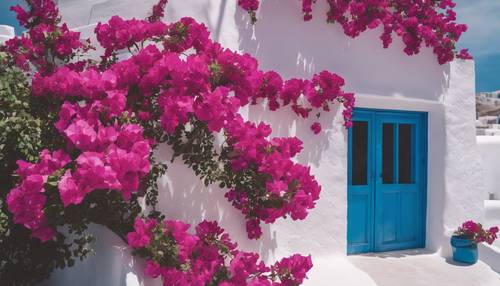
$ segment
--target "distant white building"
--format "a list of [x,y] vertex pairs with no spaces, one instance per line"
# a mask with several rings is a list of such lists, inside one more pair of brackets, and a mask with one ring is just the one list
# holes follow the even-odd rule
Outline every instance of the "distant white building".
[[495,105],[495,106],[500,104],[500,91],[494,91],[490,92],[481,92],[476,95],[476,100],[481,104],[486,104]]
[[487,136],[495,136],[500,135],[500,116],[500,91],[495,91],[491,92],[483,92],[476,94],[476,114],[477,118],[476,123],[476,132],[478,136],[486,135]]

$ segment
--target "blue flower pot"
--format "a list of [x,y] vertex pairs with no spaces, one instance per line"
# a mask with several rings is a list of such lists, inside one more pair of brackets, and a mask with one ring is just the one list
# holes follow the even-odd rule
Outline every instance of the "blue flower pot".
[[450,242],[452,247],[453,255],[453,260],[459,262],[467,264],[473,264],[477,262],[478,258],[478,251],[476,243],[469,239],[457,236],[452,236]]

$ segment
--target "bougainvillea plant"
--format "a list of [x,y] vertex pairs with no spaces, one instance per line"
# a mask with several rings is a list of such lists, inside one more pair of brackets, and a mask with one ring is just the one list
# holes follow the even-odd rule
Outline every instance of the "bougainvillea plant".
[[[385,49],[392,43],[392,37],[395,35],[401,38],[404,44],[404,52],[409,55],[418,54],[423,46],[432,48],[440,64],[451,62],[454,58],[467,59],[472,59],[466,48],[456,52],[456,43],[467,29],[466,25],[456,23],[456,13],[452,10],[456,5],[453,0],[412,1],[404,0],[358,0],[354,1],[338,0],[324,0],[329,8],[326,14],[326,22],[340,24],[345,34],[350,37],[355,38],[365,31],[380,27],[382,33],[380,37]],[[238,0],[239,7],[248,11],[253,23],[257,22],[256,12],[259,7],[260,0]],[[312,19],[313,4],[318,0],[297,0],[302,2],[303,21],[308,21]]]
[[[27,33],[8,41],[1,49],[3,66],[16,66],[31,83],[28,99],[22,104],[40,127],[36,132],[41,136],[29,153],[9,154],[9,163],[18,158],[15,174],[9,178],[11,189],[3,198],[2,208],[8,211],[8,218],[33,236],[39,249],[49,245],[60,251],[58,266],[71,265],[73,256],[84,258],[91,239],[83,234],[91,222],[104,225],[124,240],[136,254],[147,261],[146,274],[153,277],[161,277],[166,285],[300,285],[312,265],[311,257],[296,254],[268,266],[259,260],[258,254],[241,251],[217,223],[202,221],[192,231],[187,223],[170,220],[158,210],[158,178],[167,172],[167,162],[157,162],[153,151],[162,143],[174,150],[173,160],[179,158],[195,172],[206,185],[218,184],[228,201],[243,214],[249,239],[258,239],[262,234],[261,223],[272,223],[280,218],[305,219],[319,197],[321,188],[307,166],[296,163],[293,159],[302,150],[302,143],[297,137],[271,138],[271,125],[246,120],[238,110],[247,105],[264,104],[272,111],[286,107],[302,118],[328,112],[334,104],[342,104],[345,127],[350,127],[355,95],[343,91],[344,79],[326,70],[308,79],[284,79],[275,71],[261,71],[254,57],[226,49],[210,39],[207,28],[193,19],[184,18],[174,23],[161,23],[167,1],[161,0],[153,7],[153,13],[145,20],[115,17],[95,27],[97,43],[91,43],[62,23],[56,6],[51,0],[27,0],[28,8],[12,7]],[[347,35],[355,37],[362,31],[382,25],[384,46],[388,46],[393,32],[402,37],[408,54],[418,53],[423,42],[434,49],[441,64],[455,58],[454,44],[466,27],[454,24],[453,1],[425,1],[421,4],[410,4],[406,1],[328,1],[331,8],[327,19],[341,23]],[[238,4],[250,13],[255,23],[259,1],[238,0]],[[303,1],[304,20],[310,20],[313,1]],[[91,58],[88,52],[98,45],[104,50],[100,59]],[[319,134],[322,126],[316,121],[310,131]],[[221,146],[216,146],[215,135],[225,139]],[[12,150],[22,151],[25,146],[14,144]],[[467,51],[460,51],[458,57],[468,58]],[[69,234],[74,238],[73,242],[64,243]],[[140,206],[143,199],[147,208]]]
[[[0,175],[0,229],[0,280],[3,285],[32,285],[46,278],[56,267],[72,266],[76,258],[83,259],[90,250],[87,245],[92,239],[88,234],[72,232],[72,237],[65,238],[62,234],[47,242],[42,242],[31,237],[30,231],[22,225],[14,223],[12,215],[7,209],[6,196],[16,183],[15,177],[7,175],[13,173],[17,168],[16,160],[21,158],[30,161],[38,160],[39,153],[44,148],[61,144],[57,135],[57,130],[52,126],[47,124],[55,114],[46,112],[44,99],[32,97],[30,87],[26,76],[22,71],[15,67],[7,54],[0,51]],[[25,274],[29,271],[29,275]]]
[[[157,179],[167,171],[167,162],[157,162],[153,152],[159,144],[168,144],[174,151],[174,158],[180,157],[206,185],[218,183],[230,203],[244,214],[249,239],[258,239],[262,234],[260,223],[272,223],[279,218],[304,219],[319,197],[321,188],[306,166],[294,162],[293,157],[303,148],[299,138],[271,138],[271,127],[267,124],[248,121],[239,114],[240,108],[249,104],[266,104],[272,110],[288,106],[301,118],[327,111],[336,103],[343,104],[346,128],[351,125],[354,95],[343,91],[344,80],[339,76],[325,71],[313,76],[312,80],[294,79],[284,80],[275,71],[262,72],[252,56],[231,51],[210,40],[207,28],[189,17],[170,24],[160,22],[167,1],[160,1],[153,9],[153,14],[146,20],[125,20],[115,15],[106,23],[99,23],[95,29],[97,41],[105,51],[98,62],[86,56],[93,45],[61,22],[56,5],[50,0],[29,0],[27,10],[19,6],[13,7],[21,24],[27,29],[27,33],[6,42],[1,50],[7,55],[2,64],[15,64],[31,81],[30,93],[37,110],[43,110],[43,123],[50,131],[51,143],[43,141],[38,158],[24,158],[18,161],[14,177],[16,183],[4,199],[14,223],[25,227],[41,244],[50,243],[67,235],[82,235],[90,223],[97,223],[108,227],[132,247],[135,253],[147,260],[146,274],[163,277],[164,285],[300,285],[312,265],[310,256],[293,255],[270,266],[263,265],[257,254],[240,251],[215,222],[201,222],[193,235],[188,224],[166,219],[156,208],[158,192]],[[215,135],[226,137],[222,146],[215,146]],[[78,239],[78,249],[82,249],[90,239]],[[138,201],[144,198],[148,208],[142,209]],[[314,123],[314,132],[320,132],[319,123]],[[80,251],[73,254],[82,257]],[[124,53],[131,53],[124,59]]]
[[488,229],[484,229],[482,225],[473,221],[465,221],[454,233],[454,235],[472,240],[475,244],[486,242],[491,245],[497,238],[497,233],[499,232],[499,228],[495,226]]

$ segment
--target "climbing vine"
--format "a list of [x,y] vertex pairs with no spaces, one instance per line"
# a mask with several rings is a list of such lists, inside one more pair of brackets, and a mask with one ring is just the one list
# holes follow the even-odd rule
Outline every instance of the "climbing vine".
[[[385,49],[392,43],[394,35],[401,38],[405,46],[403,51],[409,55],[418,54],[423,46],[432,48],[440,65],[451,61],[455,58],[466,59],[472,59],[466,48],[456,52],[456,43],[467,29],[466,25],[456,23],[456,14],[453,9],[456,5],[453,0],[420,0],[414,1],[400,0],[323,0],[327,3],[326,22],[340,24],[346,36],[355,38],[367,30],[378,28],[383,31],[380,38]],[[256,13],[260,5],[260,0],[238,0],[239,6],[248,12],[254,24],[257,20]],[[299,0],[302,4],[302,11],[304,22],[312,19],[313,6],[319,0]]]

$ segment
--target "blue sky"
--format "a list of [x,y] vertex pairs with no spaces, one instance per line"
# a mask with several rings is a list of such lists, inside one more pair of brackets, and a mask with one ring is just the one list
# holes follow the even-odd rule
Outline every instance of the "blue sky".
[[462,48],[469,48],[476,62],[476,91],[487,91],[500,90],[500,0],[456,0],[457,6],[455,9],[457,13],[458,22],[467,24],[469,29],[462,37],[458,44]]
[[[500,0],[455,0],[457,4],[456,10],[458,19],[458,22],[467,24],[469,28],[468,32],[464,34],[458,44],[460,48],[469,48],[475,59],[476,65],[476,91],[487,91],[500,90]],[[9,10],[10,6],[21,1],[17,0],[0,0],[0,24],[14,25],[18,34],[20,30],[15,19],[15,15]]]

